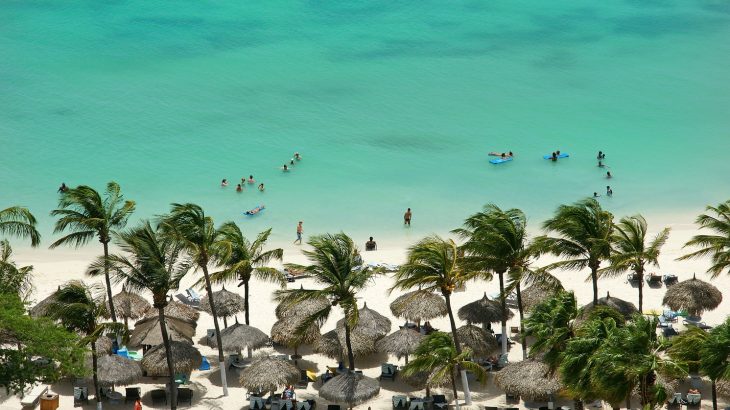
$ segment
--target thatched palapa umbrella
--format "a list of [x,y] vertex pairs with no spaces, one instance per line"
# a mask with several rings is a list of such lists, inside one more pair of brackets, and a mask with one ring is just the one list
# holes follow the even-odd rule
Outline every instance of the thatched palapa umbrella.
[[298,347],[302,345],[315,343],[319,339],[320,335],[319,327],[315,322],[309,325],[303,334],[297,334],[301,321],[291,318],[288,319],[281,319],[274,323],[271,330],[271,338],[274,342],[294,349],[294,353],[293,357],[295,360],[299,358],[298,351]]
[[[124,319],[125,327],[128,327],[128,319],[138,319],[144,316],[151,307],[149,302],[138,294],[127,291],[124,286],[121,291],[112,297],[112,302],[114,306],[116,314]],[[109,306],[107,301],[107,307]]]
[[630,319],[632,315],[638,312],[638,310],[634,304],[619,298],[613,297],[607,291],[607,296],[598,299],[595,305],[592,302],[583,306],[578,316],[574,321],[574,325],[577,326],[584,322],[589,316],[592,310],[601,306],[608,307],[616,310],[627,319]]
[[103,336],[98,337],[96,341],[94,342],[96,346],[95,347],[97,355],[107,354],[111,354],[113,349],[113,342],[111,338],[107,336],[101,335]]
[[[351,329],[352,333],[357,333],[369,336],[375,339],[378,339],[389,333],[391,328],[391,320],[368,307],[366,302],[363,307],[357,310],[359,316],[357,324]],[[344,346],[345,319],[340,319],[336,325],[337,330],[340,337],[340,341]]]
[[[202,357],[198,350],[190,344],[176,341],[171,341],[172,363],[175,374],[185,374],[189,373],[193,370],[199,368],[202,362]],[[166,348],[161,344],[152,348],[146,353],[141,362],[142,368],[146,371],[148,376],[167,376],[169,375],[166,357]]]
[[345,403],[351,408],[355,405],[359,404],[379,394],[380,388],[379,382],[375,379],[353,372],[347,371],[332,378],[320,388],[319,395],[323,398],[331,402],[340,403]]
[[[332,358],[342,361],[347,354],[344,347],[341,343],[337,330],[333,330],[323,334],[314,342],[313,347],[314,351]],[[360,333],[351,333],[351,343],[354,357],[363,357],[374,353],[378,350],[375,347],[375,340],[367,336]]]
[[[221,331],[221,339],[224,350],[236,352],[240,352],[245,349],[248,349],[249,357],[251,357],[251,350],[260,348],[269,343],[269,337],[263,332],[255,327],[239,323],[237,319],[235,324]],[[217,348],[217,338],[211,338],[210,343],[212,348]]]
[[716,391],[718,395],[721,395],[725,397],[730,397],[730,380],[718,380],[716,383]]
[[[199,318],[200,314],[196,309],[177,301],[173,300],[171,295],[170,300],[164,310],[165,316],[197,322]],[[145,316],[149,317],[158,315],[157,308],[152,307],[146,311]]]
[[663,304],[675,311],[686,310],[690,316],[700,316],[703,312],[717,308],[722,301],[722,292],[715,286],[707,282],[698,279],[693,275],[692,279],[686,280],[678,283],[668,288],[663,299]]
[[295,383],[300,379],[300,370],[288,361],[283,360],[271,357],[263,357],[255,360],[246,368],[241,372],[239,380],[242,386],[250,392],[273,392],[284,386]]
[[[223,318],[225,328],[227,328],[227,318],[231,317],[244,310],[244,298],[236,293],[228,291],[224,287],[220,290],[213,293],[213,300],[216,307],[216,312],[218,316]],[[207,313],[212,314],[207,293],[201,300],[200,305],[201,309]]]
[[398,358],[405,357],[405,363],[408,364],[408,355],[413,353],[425,336],[413,329],[405,328],[405,327],[384,337],[376,342],[376,348],[384,352],[396,355]]
[[428,290],[416,290],[404,294],[396,298],[390,305],[391,312],[394,316],[418,323],[447,315],[446,303],[443,297]]
[[139,362],[115,354],[111,355],[104,354],[99,356],[97,360],[97,375],[99,384],[104,386],[123,385],[127,385],[135,383],[142,378],[143,372]]
[[[494,300],[490,300],[485,293],[483,298],[465,305],[460,308],[457,313],[459,318],[470,323],[482,324],[486,325],[492,323],[501,322],[503,319],[501,302]],[[508,320],[514,316],[511,310],[507,309],[507,317],[504,319]]]
[[55,301],[55,297],[57,293],[60,289],[59,285],[58,289],[42,300],[33,307],[29,311],[30,316],[35,317],[40,317],[46,315],[46,309]]
[[[135,322],[135,327],[131,333],[129,342],[130,346],[148,346],[157,345],[163,343],[162,334],[160,328],[159,316],[151,316]],[[165,317],[166,326],[170,340],[181,341],[191,344],[193,343],[192,339],[195,334],[196,322],[174,317]]]
[[534,401],[548,401],[551,395],[558,393],[562,387],[561,383],[555,375],[550,373],[549,366],[542,362],[531,359],[511,363],[498,372],[494,380],[496,385],[507,393],[520,396],[525,400]]
[[521,291],[520,295],[523,309],[523,312],[528,313],[541,302],[551,297],[557,293],[556,289],[536,283]]
[[491,333],[477,326],[468,324],[458,328],[456,333],[461,344],[471,349],[475,358],[488,358],[498,352],[500,348],[495,336]]
[[[320,311],[330,306],[330,302],[324,298],[317,299],[307,299],[292,305],[281,303],[275,308],[275,312],[277,319],[281,319],[293,317],[304,318]],[[299,288],[303,290],[303,286]]]

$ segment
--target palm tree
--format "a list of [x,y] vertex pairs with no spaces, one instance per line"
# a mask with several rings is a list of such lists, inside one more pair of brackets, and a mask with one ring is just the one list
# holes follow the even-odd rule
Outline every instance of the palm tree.
[[726,269],[730,274],[730,200],[715,206],[706,206],[708,212],[697,217],[696,222],[702,230],[704,228],[714,231],[715,235],[705,234],[697,235],[685,244],[685,247],[690,246],[700,247],[701,249],[678,258],[678,260],[685,260],[698,258],[706,256],[711,256],[712,264],[708,271],[713,278],[717,277]]
[[365,288],[377,273],[364,265],[360,254],[350,237],[343,233],[312,236],[307,243],[314,249],[302,251],[312,264],[303,268],[318,284],[322,285],[322,289],[288,289],[275,291],[275,300],[285,306],[293,306],[300,302],[307,300],[328,299],[331,303],[302,322],[296,332],[304,333],[310,325],[314,323],[323,324],[329,316],[334,306],[339,306],[344,313],[345,343],[350,371],[355,371],[355,362],[351,344],[351,330],[358,324],[359,314],[357,304],[357,294]]
[[530,350],[531,356],[542,354],[544,362],[554,371],[559,367],[568,342],[575,337],[575,331],[574,322],[579,313],[576,299],[573,292],[562,291],[536,305],[525,321],[525,335],[534,337],[534,341]]
[[103,287],[96,284],[88,285],[80,281],[71,281],[58,290],[55,298],[47,310],[49,316],[57,320],[69,331],[80,332],[87,336],[81,342],[90,344],[92,353],[92,367],[94,388],[96,400],[100,402],[100,396],[97,373],[97,363],[96,340],[108,329],[120,330],[112,323],[105,323],[99,322],[107,312]]
[[562,205],[558,207],[554,216],[543,223],[543,228],[550,233],[556,233],[556,237],[542,236],[536,239],[536,247],[543,252],[549,252],[554,255],[566,259],[550,265],[546,268],[580,269],[589,268],[591,272],[591,278],[593,286],[593,304],[597,304],[598,296],[598,270],[602,261],[607,260],[610,255],[611,247],[611,237],[613,230],[613,215],[609,212],[602,209],[598,201],[592,198],[588,198],[569,205]]
[[[96,236],[102,245],[105,259],[109,254],[108,246],[114,232],[124,227],[129,217],[135,208],[135,202],[123,199],[120,187],[116,182],[108,182],[104,198],[95,190],[88,186],[79,186],[62,193],[59,202],[59,209],[52,211],[50,215],[61,217],[56,221],[54,233],[58,233],[68,230],[70,233],[54,242],[50,247],[52,249],[61,245],[69,245],[77,248],[84,245]],[[109,268],[105,266],[104,271],[108,301],[112,299],[112,290],[109,275]],[[109,311],[112,321],[117,322],[115,309],[111,304]]]
[[656,235],[651,242],[647,243],[647,221],[640,215],[629,217],[623,217],[615,227],[615,231],[612,237],[612,250],[609,260],[610,266],[602,269],[598,273],[607,276],[614,276],[630,270],[634,272],[638,280],[638,288],[639,296],[638,309],[640,313],[643,309],[643,288],[645,267],[652,265],[659,267],[658,259],[661,248],[667,241],[670,229],[666,227]]
[[[506,296],[512,290],[516,290],[520,318],[523,358],[528,357],[523,325],[523,312],[521,300],[521,285],[523,281],[528,283],[539,282],[554,287],[560,287],[559,281],[544,270],[533,269],[532,262],[538,255],[528,237],[526,228],[528,219],[520,209],[511,209],[504,211],[495,205],[487,204],[482,211],[468,217],[464,223],[464,227],[453,231],[468,240],[462,247],[465,252],[464,264],[470,269],[481,273],[485,279],[491,280],[493,272],[497,274],[499,279],[502,314],[502,334],[507,335],[507,315]],[[507,337],[502,337],[502,353],[507,353]],[[511,280],[506,290],[504,276],[508,272]]]
[[[462,349],[457,334],[457,329],[451,303],[451,295],[455,289],[464,286],[467,281],[474,278],[474,274],[463,269],[461,262],[461,251],[452,239],[443,239],[437,236],[431,236],[423,239],[409,248],[406,262],[395,275],[396,282],[391,290],[397,289],[406,290],[415,288],[440,292],[445,299],[455,348],[458,355],[462,354]],[[466,370],[462,367],[461,372],[462,383],[464,387],[466,404],[471,405],[471,397],[466,374]]]
[[232,222],[226,222],[219,229],[221,240],[227,244],[222,246],[220,260],[223,267],[222,271],[211,274],[211,281],[215,283],[224,283],[236,280],[240,282],[238,286],[244,285],[244,302],[245,324],[250,325],[249,316],[249,287],[251,278],[255,277],[260,280],[272,282],[278,284],[282,287],[286,285],[286,276],[278,270],[264,265],[274,260],[282,260],[283,252],[281,248],[269,250],[263,249],[271,233],[271,229],[261,232],[253,242],[249,241],[243,234],[238,226]]
[[[124,232],[117,233],[115,242],[125,254],[111,255],[106,260],[100,260],[90,266],[87,272],[93,276],[104,271],[107,267],[111,268],[115,283],[122,283],[131,291],[149,291],[153,297],[153,307],[157,309],[162,337],[166,352],[166,358],[169,371],[169,381],[171,386],[176,386],[174,366],[172,362],[170,340],[168,336],[164,309],[168,303],[168,294],[178,288],[181,280],[191,268],[191,264],[183,255],[181,247],[158,229],[153,228],[149,222],[145,222],[140,226]],[[171,409],[177,409],[177,391],[176,387],[171,390]]]
[[709,336],[700,350],[701,355],[700,364],[701,368],[704,372],[712,380],[712,393],[713,409],[717,410],[717,401],[716,382],[719,380],[730,380],[730,317],[722,324],[716,327],[709,332]]
[[32,280],[33,266],[27,266],[19,267],[11,260],[12,250],[10,243],[6,240],[0,240],[0,294],[9,293],[18,295],[22,301],[26,301],[33,291],[33,284]]
[[405,376],[411,376],[422,374],[427,374],[426,386],[437,386],[445,384],[451,384],[455,400],[458,408],[458,393],[456,387],[456,379],[455,375],[458,369],[465,369],[475,374],[481,380],[486,377],[486,370],[471,360],[471,352],[468,347],[459,353],[450,334],[443,332],[434,332],[423,339],[414,353],[414,359],[404,366],[402,371]]
[[41,237],[35,226],[37,222],[35,218],[26,207],[15,206],[0,210],[0,234],[5,234],[22,238],[30,238],[32,247],[39,246]]

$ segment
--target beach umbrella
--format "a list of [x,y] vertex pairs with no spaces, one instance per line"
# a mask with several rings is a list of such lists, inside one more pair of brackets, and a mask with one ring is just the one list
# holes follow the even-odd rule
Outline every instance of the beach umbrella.
[[[236,293],[227,291],[224,286],[221,290],[213,292],[213,300],[216,308],[216,312],[218,316],[223,318],[225,327],[227,328],[227,318],[234,316],[238,313],[244,311],[244,298]],[[202,310],[212,315],[208,296],[207,294],[201,299],[200,306]]]
[[[165,306],[164,311],[166,317],[172,317],[196,322],[199,319],[200,313],[195,309],[178,301],[173,300],[171,296],[167,305]],[[157,309],[151,306],[144,315],[148,317],[158,315]]]
[[562,386],[555,373],[551,373],[548,365],[542,362],[532,359],[528,359],[523,361],[510,363],[496,374],[494,381],[497,386],[508,394],[520,396],[527,401],[548,401],[552,395],[556,394],[561,390]]
[[[142,319],[136,322],[133,330],[131,331],[129,343],[130,346],[157,345],[163,343],[162,334],[160,328],[159,316],[150,316]],[[170,340],[181,341],[191,344],[193,343],[192,338],[194,337],[197,324],[196,322],[174,317],[166,317],[165,320],[167,330]]]
[[[500,322],[503,320],[501,302],[496,300],[490,300],[485,293],[482,299],[463,305],[458,311],[458,317],[462,320],[472,323],[484,324]],[[507,308],[507,317],[504,319],[509,320],[514,314]]]
[[[313,344],[313,348],[315,352],[325,355],[334,359],[341,360],[346,356],[346,351],[343,344],[340,343],[340,339],[337,330],[332,330],[321,335]],[[351,333],[351,344],[354,357],[363,357],[377,352],[375,345],[375,340],[367,336],[360,333]]]
[[682,281],[668,288],[663,299],[663,304],[675,311],[685,310],[691,316],[700,316],[703,312],[717,308],[722,301],[722,294],[720,290],[712,284],[698,279],[693,275],[692,279]]
[[[389,333],[391,328],[391,323],[390,319],[367,307],[366,302],[363,307],[358,310],[358,323],[351,329],[353,333],[358,333],[362,335],[368,336],[374,339],[378,339]],[[340,339],[340,343],[344,345],[345,327],[345,318],[338,320],[336,327]]]
[[142,378],[143,374],[140,363],[131,359],[114,354],[112,355],[104,354],[97,357],[97,375],[99,384],[104,386],[123,385],[127,385],[135,383]]
[[[258,349],[268,344],[270,339],[264,332],[255,327],[239,323],[237,319],[235,324],[225,329],[221,330],[221,339],[224,350],[236,352],[240,352],[245,349],[249,349],[249,358],[251,349]],[[214,337],[210,339],[210,346],[217,349],[217,338]]]
[[276,321],[271,329],[271,341],[294,349],[294,355],[292,356],[295,360],[299,358],[298,349],[300,345],[316,343],[320,336],[319,325],[315,323],[311,323],[302,335],[297,333],[298,328],[302,322],[294,318],[287,318]]
[[273,392],[277,390],[281,387],[296,383],[300,378],[300,370],[295,366],[289,362],[281,359],[270,357],[262,357],[256,359],[241,372],[239,380],[242,387],[246,388],[250,392],[264,392],[268,391]]
[[56,293],[60,290],[60,285],[57,290],[52,293],[44,299],[31,308],[29,312],[30,316],[37,317],[46,316],[46,310],[55,300]]
[[[170,341],[172,355],[171,359],[175,374],[186,374],[194,370],[199,368],[202,362],[202,357],[198,350],[190,344],[176,341]],[[166,350],[163,344],[160,344],[147,351],[141,362],[142,367],[146,372],[148,376],[169,376],[166,355]]]
[[398,358],[405,357],[405,363],[408,364],[408,355],[413,353],[425,336],[415,330],[403,327],[403,328],[384,337],[376,342],[376,348],[379,350],[387,353],[396,355]]
[[[307,317],[324,309],[325,308],[330,306],[330,302],[325,298],[317,298],[315,299],[307,299],[292,305],[281,303],[275,308],[275,312],[277,319],[281,319],[294,316],[296,317],[303,318]],[[303,290],[303,286],[299,288]]]
[[615,309],[627,319],[639,311],[633,303],[616,297],[612,297],[608,291],[607,296],[598,299],[596,304],[591,303],[584,305],[581,309],[581,313],[577,321],[585,320],[593,309],[598,306],[606,306]]
[[98,337],[96,341],[94,342],[97,355],[107,354],[111,354],[112,352],[113,341],[110,337],[102,335],[103,336]]
[[[679,390],[680,382],[678,379],[668,379],[664,376],[656,372],[656,379],[654,383],[656,386],[660,386],[664,388],[667,398],[672,398],[677,391]],[[638,383],[632,390],[632,397],[637,398],[641,398],[640,387]]]
[[404,294],[396,298],[390,305],[391,312],[394,316],[415,322],[427,321],[447,314],[446,304],[444,298],[440,295],[428,290],[416,290]]
[[458,328],[456,333],[460,343],[464,346],[468,347],[472,350],[474,358],[488,358],[500,350],[500,347],[495,336],[491,333],[475,325],[468,324]]
[[528,313],[541,302],[549,298],[557,293],[557,290],[553,288],[535,283],[520,292],[521,300],[524,313]]
[[[128,327],[128,319],[138,319],[145,316],[146,311],[152,307],[149,302],[138,294],[127,291],[124,286],[121,291],[112,297],[112,303],[115,309],[116,314],[124,319],[125,327]],[[109,306],[108,301],[107,303],[107,309]]]
[[319,393],[320,397],[335,403],[345,403],[351,408],[355,405],[359,404],[379,394],[380,389],[380,385],[377,379],[364,376],[361,374],[348,371],[339,374],[331,379],[320,388]]
[[730,380],[722,380],[722,379],[716,381],[716,391],[718,395],[721,395],[725,397],[730,397]]

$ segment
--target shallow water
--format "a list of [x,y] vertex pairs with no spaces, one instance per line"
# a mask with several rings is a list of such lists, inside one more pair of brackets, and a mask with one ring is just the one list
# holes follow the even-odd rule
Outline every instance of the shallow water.
[[[727,157],[730,141],[730,9],[722,0],[577,2],[573,1],[268,1],[264,2],[152,1],[23,1],[0,1],[0,147],[0,206],[24,204],[38,215],[47,239],[59,183],[102,186],[115,179],[138,205],[137,218],[163,213],[171,202],[197,202],[219,220],[236,219],[248,233],[272,226],[278,242],[293,240],[296,222],[303,219],[306,234],[343,230],[355,236],[411,241],[428,232],[446,232],[486,202],[525,209],[535,224],[559,205],[613,187],[614,197],[601,199],[614,213],[695,213],[730,196]],[[268,187],[263,194],[248,186],[242,194],[235,193],[235,182],[251,173]],[[511,164],[489,165],[486,152],[508,150],[518,154]],[[603,150],[614,178],[608,182],[594,160],[597,150]],[[285,175],[279,168],[297,150],[305,158]],[[540,157],[558,148],[572,157],[554,164]],[[402,214],[408,206],[414,209],[413,228],[402,229]],[[241,212],[263,203],[267,209],[256,217],[243,217]],[[234,184],[221,190],[222,177]]]

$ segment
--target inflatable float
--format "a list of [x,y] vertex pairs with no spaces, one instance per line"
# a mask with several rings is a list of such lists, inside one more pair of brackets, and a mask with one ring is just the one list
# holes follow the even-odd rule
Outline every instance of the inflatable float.
[[513,160],[513,157],[507,157],[503,158],[499,158],[491,159],[489,162],[492,164],[502,164]]
[[[561,154],[557,155],[557,158],[568,158],[569,156],[569,154],[565,153],[559,153]],[[543,156],[544,159],[548,160],[552,159],[552,154],[548,154]]]

